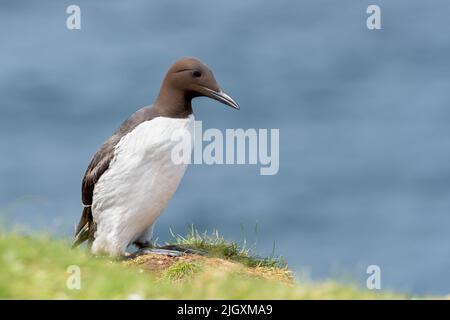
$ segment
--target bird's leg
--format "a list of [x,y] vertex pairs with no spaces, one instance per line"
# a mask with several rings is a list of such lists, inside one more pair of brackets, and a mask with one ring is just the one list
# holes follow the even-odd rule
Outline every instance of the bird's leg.
[[141,255],[152,254],[156,254],[170,256],[175,257],[188,254],[195,254],[204,255],[204,253],[198,250],[187,248],[177,245],[166,245],[158,247],[152,239],[153,230],[154,224],[150,227],[138,238],[132,243],[139,249],[128,257],[131,259]]
[[140,249],[149,248],[153,248],[154,246],[152,242],[150,241],[136,241],[133,243],[140,251]]

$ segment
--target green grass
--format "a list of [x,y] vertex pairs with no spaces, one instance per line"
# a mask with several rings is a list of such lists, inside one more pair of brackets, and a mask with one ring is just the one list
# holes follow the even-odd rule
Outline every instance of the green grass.
[[[128,266],[124,263],[106,258],[97,258],[88,254],[85,249],[70,250],[70,242],[37,235],[29,237],[12,233],[2,233],[0,237],[0,299],[128,299],[133,298],[156,299],[376,299],[405,298],[405,295],[397,295],[387,292],[375,292],[358,288],[353,285],[345,285],[330,281],[318,283],[290,283],[279,280],[277,271],[283,274],[284,269],[277,269],[278,260],[272,258],[268,260],[251,257],[248,251],[240,249],[236,244],[231,244],[218,237],[178,237],[175,242],[207,251],[209,256],[195,261],[181,261],[172,265],[159,275],[146,271],[140,266]],[[75,265],[80,269],[81,290],[68,290],[67,283],[71,278],[67,268]]]
[[192,262],[179,261],[165,270],[164,275],[167,279],[174,280],[185,280],[189,278],[191,278],[202,270],[202,266],[198,263]]
[[241,247],[237,242],[227,242],[222,236],[221,237],[216,229],[210,236],[207,232],[201,233],[192,227],[187,236],[176,235],[172,234],[174,241],[169,242],[166,244],[174,244],[182,247],[199,250],[205,252],[212,257],[217,257],[232,260],[243,264],[248,267],[268,267],[283,268],[287,267],[286,262],[280,257],[274,257],[276,256],[262,258],[252,254],[250,248]]

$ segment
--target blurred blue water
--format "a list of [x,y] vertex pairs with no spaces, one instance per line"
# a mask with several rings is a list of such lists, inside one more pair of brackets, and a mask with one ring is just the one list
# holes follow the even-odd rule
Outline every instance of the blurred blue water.
[[[182,234],[192,222],[200,229],[219,229],[226,238],[257,243],[257,252],[270,255],[275,240],[275,251],[285,257],[293,269],[300,273],[310,270],[312,278],[349,277],[364,285],[366,265],[375,264],[381,266],[383,287],[420,293],[450,293],[450,243],[450,128],[450,21],[448,17],[450,2],[409,0],[381,1],[322,0],[261,2],[257,1],[161,1],[116,1],[75,1],[82,9],[82,30],[70,31],[65,28],[66,8],[73,1],[1,2],[0,19],[0,182],[0,212],[10,222],[65,235],[71,234],[80,214],[80,182],[88,161],[96,149],[130,113],[153,101],[165,71],[174,60],[186,55],[199,57],[213,69],[219,82],[241,105],[241,111],[235,112],[204,98],[195,102],[196,118],[202,120],[204,128],[280,128],[280,173],[275,176],[260,176],[258,166],[191,166],[168,209],[158,222],[156,233],[163,240],[169,237],[169,228]],[[365,27],[367,4],[379,4],[382,9],[382,30],[374,32]]]

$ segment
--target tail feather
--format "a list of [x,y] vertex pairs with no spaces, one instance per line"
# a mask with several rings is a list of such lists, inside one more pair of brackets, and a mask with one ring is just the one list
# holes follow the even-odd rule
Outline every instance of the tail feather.
[[86,241],[92,243],[94,239],[95,229],[96,231],[96,226],[93,220],[91,206],[86,206],[83,210],[80,220],[75,232],[75,239],[72,248],[74,248]]

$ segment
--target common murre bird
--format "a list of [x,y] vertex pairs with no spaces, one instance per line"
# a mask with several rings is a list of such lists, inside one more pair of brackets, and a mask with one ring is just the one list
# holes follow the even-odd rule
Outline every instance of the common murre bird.
[[186,168],[187,164],[175,164],[171,158],[172,149],[176,142],[171,139],[176,129],[192,135],[194,122],[191,100],[196,97],[206,96],[236,109],[240,109],[235,101],[221,90],[209,68],[199,60],[192,58],[183,58],[171,66],[164,79],[158,96],[153,105],[138,110],[116,130],[114,134],[100,147],[89,164],[82,182],[82,192],[83,212],[75,233],[74,247],[87,240],[92,246],[91,250],[95,254],[104,253],[115,256],[124,256],[129,245],[134,244],[139,248],[151,246],[154,223],[164,209],[177,188]]

